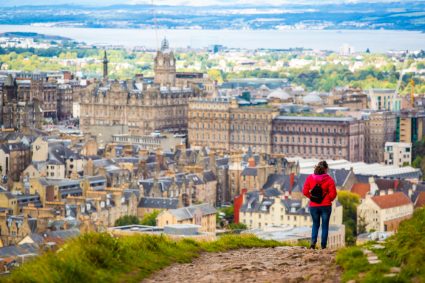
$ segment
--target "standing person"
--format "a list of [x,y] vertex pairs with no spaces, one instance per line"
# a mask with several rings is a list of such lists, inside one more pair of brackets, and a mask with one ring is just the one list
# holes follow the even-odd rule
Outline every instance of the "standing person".
[[321,248],[325,249],[327,245],[330,218],[332,210],[332,203],[337,195],[335,183],[331,176],[327,175],[328,169],[328,165],[326,161],[320,161],[316,166],[313,174],[308,176],[305,182],[303,190],[303,194],[310,199],[309,208],[313,223],[312,230],[311,244],[310,248],[315,250],[317,241],[319,227],[322,221]]

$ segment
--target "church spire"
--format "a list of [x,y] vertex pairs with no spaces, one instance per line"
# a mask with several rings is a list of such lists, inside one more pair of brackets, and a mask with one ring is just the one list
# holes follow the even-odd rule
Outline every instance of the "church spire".
[[169,48],[169,43],[166,37],[164,37],[163,41],[162,39],[161,47],[161,51],[163,51],[163,52],[168,50]]
[[106,50],[104,50],[103,65],[103,79],[107,79],[108,77],[108,67],[109,59],[108,61]]

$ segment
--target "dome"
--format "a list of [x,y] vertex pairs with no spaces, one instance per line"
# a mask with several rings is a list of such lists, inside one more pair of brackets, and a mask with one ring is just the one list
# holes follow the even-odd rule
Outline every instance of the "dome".
[[270,93],[267,97],[269,99],[279,99],[283,101],[288,100],[292,98],[287,92],[279,88]]
[[262,84],[259,89],[262,91],[269,91],[270,89],[264,84]]
[[303,102],[307,104],[321,104],[322,102],[322,100],[317,93],[311,93],[309,94],[303,98]]

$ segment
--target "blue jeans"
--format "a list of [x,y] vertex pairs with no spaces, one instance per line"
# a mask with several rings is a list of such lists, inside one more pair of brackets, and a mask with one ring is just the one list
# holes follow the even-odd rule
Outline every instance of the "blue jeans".
[[310,212],[312,219],[313,224],[312,229],[311,243],[314,247],[315,246],[317,242],[318,232],[320,227],[321,221],[322,223],[321,244],[321,248],[326,248],[327,244],[329,227],[330,216],[332,211],[332,206],[321,206],[319,207],[310,207]]

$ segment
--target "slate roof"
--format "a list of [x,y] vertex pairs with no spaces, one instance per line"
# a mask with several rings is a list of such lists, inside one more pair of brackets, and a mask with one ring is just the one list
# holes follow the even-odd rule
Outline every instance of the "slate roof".
[[74,152],[68,148],[62,143],[49,143],[48,150],[49,161],[57,161],[63,163],[68,159],[74,158],[75,159],[82,159],[80,155],[79,154]]
[[167,209],[177,209],[179,200],[176,198],[156,198],[142,197],[139,202],[138,207],[141,208],[148,208]]
[[217,158],[216,161],[216,166],[219,167],[224,166],[228,166],[229,164],[229,158],[227,157],[223,157],[225,158]]
[[395,180],[385,179],[375,179],[375,182],[379,189],[380,190],[396,189],[397,183]]
[[425,192],[419,192],[419,193],[416,199],[414,204],[415,206],[415,208],[420,208],[425,206]]
[[242,171],[241,176],[257,176],[257,168],[249,167],[247,167]]
[[10,152],[17,151],[29,151],[30,149],[28,146],[21,142],[17,143],[12,143],[4,144],[0,144],[0,150],[1,148],[4,152],[9,154]]
[[355,174],[355,176],[357,180],[357,182],[362,183],[369,183],[369,177],[371,176],[367,175]]
[[[280,174],[274,173],[275,174],[270,174],[267,178],[267,180],[265,184],[263,185],[263,189],[275,188],[275,185],[278,185],[279,189],[283,190],[284,186],[285,185],[287,180],[288,180],[284,174]],[[289,188],[289,183],[287,183],[287,184]]]
[[343,186],[348,177],[351,172],[350,170],[347,170],[343,168],[339,169],[329,169],[329,170],[328,174],[333,178],[337,187],[339,187]]
[[55,238],[64,239],[68,239],[76,237],[80,235],[80,230],[78,229],[68,229],[66,230],[61,230],[46,232],[47,236]]
[[204,183],[205,182],[212,182],[217,180],[217,178],[215,174],[211,171],[204,171],[203,176]]
[[204,184],[204,182],[198,175],[194,174],[189,174],[185,176],[188,181],[192,181],[195,185],[199,185]]
[[215,214],[217,211],[214,207],[209,204],[204,204],[194,205],[192,206],[169,210],[170,213],[175,216],[177,220],[184,220],[193,218],[194,212],[198,209],[200,209],[203,215],[206,215]]
[[38,254],[39,252],[39,246],[36,244],[25,243],[27,244],[7,246],[0,248],[0,258],[16,257],[20,255],[31,254]]
[[282,191],[281,191],[278,189],[271,187],[269,188],[264,190],[263,193],[265,197],[277,197],[281,195],[282,195]]

